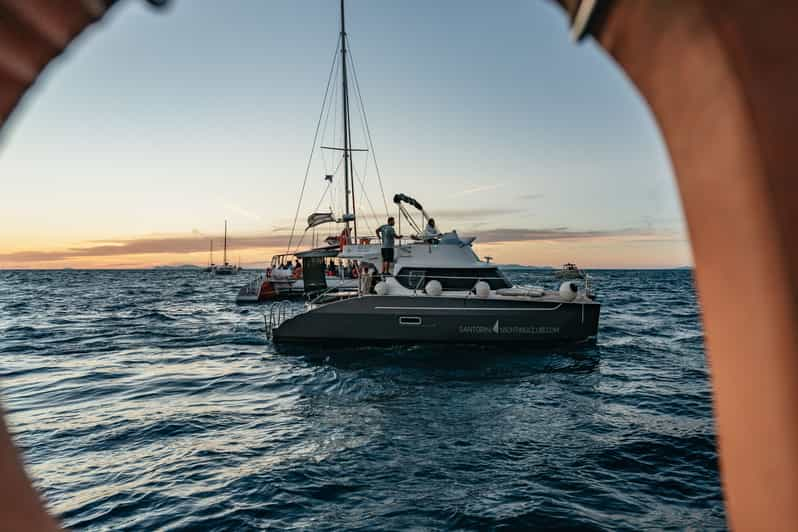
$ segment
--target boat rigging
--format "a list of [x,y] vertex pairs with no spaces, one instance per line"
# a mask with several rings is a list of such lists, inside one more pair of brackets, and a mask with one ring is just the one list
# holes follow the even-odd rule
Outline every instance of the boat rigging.
[[[286,253],[291,253],[299,250],[309,229],[315,228],[323,223],[334,223],[344,225],[341,234],[346,234],[348,240],[359,241],[363,227],[360,222],[368,223],[360,213],[367,204],[375,221],[378,217],[365,185],[369,162],[373,163],[386,215],[388,210],[382,179],[374,151],[374,147],[351,51],[351,45],[346,28],[345,1],[340,0],[340,24],[337,45],[330,70],[311,150],[296,209]],[[327,166],[327,161],[322,157],[327,171],[324,176],[325,187],[317,205],[310,216],[314,217],[314,223],[309,223],[300,235],[297,224],[308,187],[308,181],[317,149],[340,154],[337,162],[333,158],[333,166]],[[353,147],[352,108],[353,96],[355,101],[367,147]],[[340,215],[335,215],[335,184],[334,177],[341,169],[343,176],[343,197],[340,201]],[[355,153],[366,153],[365,165],[362,173],[357,170],[354,157]],[[328,132],[327,127],[331,117],[333,122],[333,142],[322,143],[321,139]],[[339,125],[337,107],[333,102],[339,90],[340,96],[341,121]],[[325,212],[319,210],[326,198],[330,201],[329,211]],[[340,83],[332,83],[340,75]],[[336,128],[340,136],[336,143]]]

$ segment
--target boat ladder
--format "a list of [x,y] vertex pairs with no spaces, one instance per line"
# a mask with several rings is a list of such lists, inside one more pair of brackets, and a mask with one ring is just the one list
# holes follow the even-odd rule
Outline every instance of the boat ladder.
[[289,300],[282,300],[271,305],[268,315],[264,313],[265,329],[268,338],[272,338],[273,330],[280,326],[283,322],[300,312],[296,310]]

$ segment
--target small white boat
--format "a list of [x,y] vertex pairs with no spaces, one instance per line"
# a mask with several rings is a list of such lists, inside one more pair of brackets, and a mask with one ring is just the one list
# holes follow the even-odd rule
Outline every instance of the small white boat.
[[585,275],[583,271],[578,268],[575,264],[571,263],[566,263],[560,269],[555,271],[555,277],[562,280],[580,279],[584,279]]

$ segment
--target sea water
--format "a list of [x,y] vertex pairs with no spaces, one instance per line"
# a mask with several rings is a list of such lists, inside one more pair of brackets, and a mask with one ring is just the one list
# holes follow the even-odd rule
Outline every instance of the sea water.
[[[47,505],[69,528],[94,530],[187,529],[230,530],[277,529],[565,528],[627,530],[671,528],[721,529],[725,527],[708,377],[699,312],[690,271],[592,271],[602,310],[596,346],[542,351],[516,348],[500,350],[460,346],[276,351],[264,335],[264,306],[237,306],[233,299],[246,274],[221,279],[193,271],[75,271],[0,271],[0,388],[10,427]],[[516,270],[507,273],[516,283],[556,285],[548,271]]]

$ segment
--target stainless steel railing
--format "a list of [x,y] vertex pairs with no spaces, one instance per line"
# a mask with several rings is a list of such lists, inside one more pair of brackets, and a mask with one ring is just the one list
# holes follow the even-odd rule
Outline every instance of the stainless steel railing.
[[274,329],[278,327],[285,321],[300,313],[302,311],[296,308],[291,301],[284,300],[273,303],[270,308],[268,315],[264,313],[265,328],[267,337],[271,339],[273,334]]

